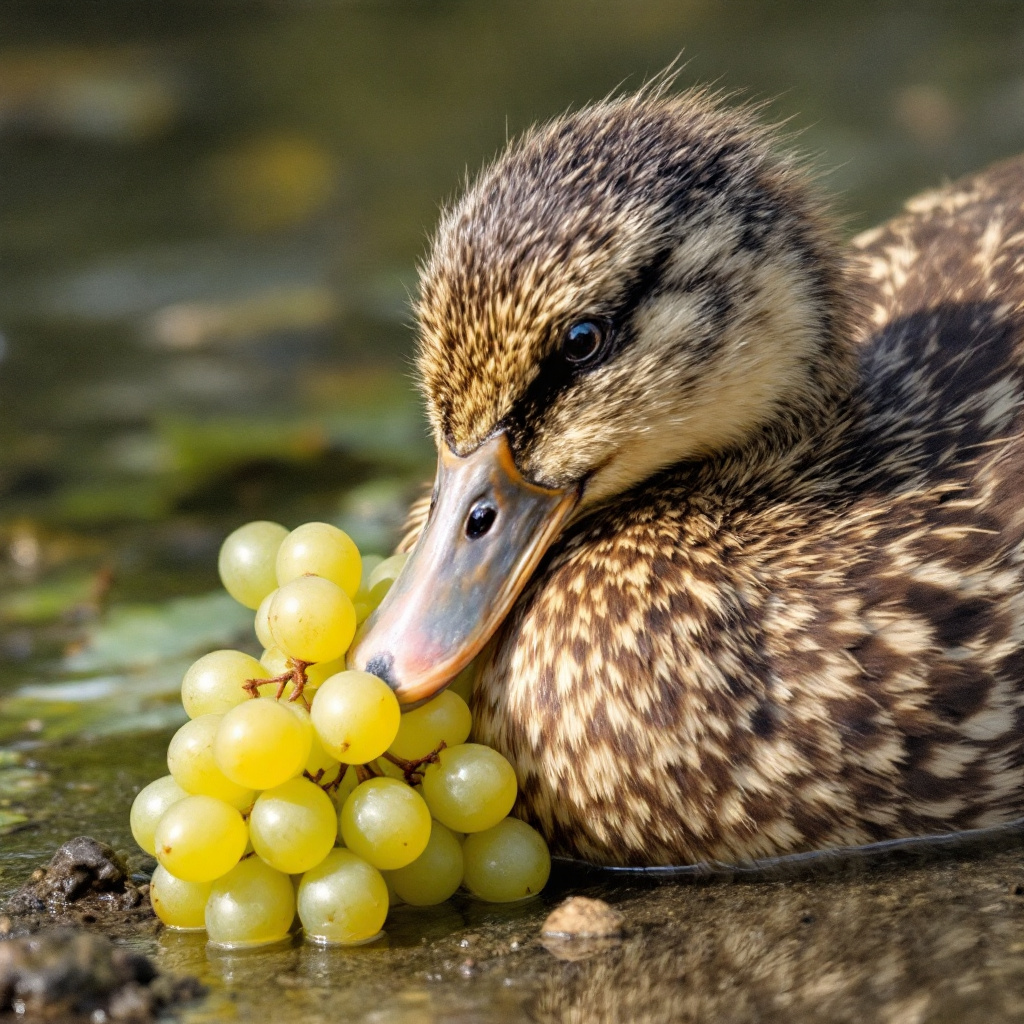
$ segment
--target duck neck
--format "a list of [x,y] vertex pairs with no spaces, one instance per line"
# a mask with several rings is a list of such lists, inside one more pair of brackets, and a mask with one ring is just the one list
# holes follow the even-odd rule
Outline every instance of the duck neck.
[[802,383],[787,400],[780,403],[777,413],[735,450],[714,457],[699,467],[695,483],[703,490],[709,490],[738,499],[749,497],[752,491],[771,489],[802,471],[810,460],[818,464],[841,444],[851,420],[856,386],[858,357],[848,318],[843,317],[826,336],[808,364]]

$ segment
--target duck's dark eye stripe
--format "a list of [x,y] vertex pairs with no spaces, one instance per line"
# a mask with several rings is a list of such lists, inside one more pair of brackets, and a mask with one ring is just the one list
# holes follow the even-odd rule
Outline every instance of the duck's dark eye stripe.
[[[560,393],[593,367],[586,363],[575,365],[565,359],[560,345],[543,360],[536,376],[498,428],[508,431],[514,452],[518,450],[527,442],[528,425],[539,420],[543,411],[553,403]],[[674,244],[658,251],[650,261],[638,270],[609,315],[604,318],[612,332],[610,344],[597,365],[605,363],[630,343],[635,334],[630,328],[630,320],[645,298],[656,292],[665,267],[676,248]]]
[[653,258],[636,273],[618,302],[612,318],[618,324],[626,325],[644,300],[656,293],[668,261],[676,250],[677,245],[675,243],[658,251]]

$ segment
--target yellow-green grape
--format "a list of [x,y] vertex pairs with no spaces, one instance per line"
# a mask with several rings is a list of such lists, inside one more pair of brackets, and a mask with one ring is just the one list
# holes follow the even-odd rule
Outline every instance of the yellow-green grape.
[[365,599],[367,604],[371,611],[375,610],[381,603],[395,582],[393,578],[386,578],[377,582],[368,592]]
[[[332,800],[339,813],[350,794],[356,789],[359,784],[358,775],[354,767],[348,766],[340,784],[331,794]],[[340,835],[338,840],[341,841]]]
[[316,780],[318,771],[322,773],[318,781],[322,783],[332,781],[337,775],[340,764],[338,760],[326,751],[314,728],[312,735],[312,741],[310,753],[305,766],[303,770]]
[[260,660],[260,664],[266,671],[267,678],[272,678],[290,671],[292,667],[289,657],[276,645],[263,650]]
[[462,698],[446,690],[427,703],[402,715],[398,732],[389,749],[391,753],[402,759],[411,760],[427,756],[443,742],[450,748],[464,743],[469,736],[472,723],[470,710]]
[[509,816],[490,829],[467,836],[462,848],[464,859],[464,883],[471,893],[490,902],[509,902],[540,893],[547,881],[551,868],[551,860],[546,841],[537,831],[521,820]]
[[148,854],[155,855],[156,850],[154,837],[157,824],[167,809],[175,803],[190,795],[168,774],[150,783],[141,790],[133,802],[130,813],[130,828],[137,843]]
[[383,926],[389,906],[388,888],[379,871],[347,849],[333,849],[322,862],[304,875],[298,891],[298,911],[307,939],[320,943],[357,944],[375,938]]
[[369,591],[369,577],[384,560],[381,555],[362,555],[362,563],[360,587],[360,591]]
[[267,678],[269,674],[260,662],[243,652],[231,650],[219,650],[206,655],[196,661],[186,672],[182,685],[182,701],[186,712],[191,719],[207,714],[222,714],[248,699],[249,695],[242,687],[250,679]]
[[187,797],[173,804],[160,819],[155,830],[155,856],[168,872],[183,881],[196,882],[212,881],[231,870],[242,856],[248,841],[248,830],[240,812],[222,801],[208,796],[199,795]]
[[401,553],[389,557],[380,562],[368,577],[366,589],[371,593],[377,585],[386,580],[394,581],[400,574],[409,557],[408,553]]
[[312,728],[308,717],[295,714],[294,706],[268,699],[254,699],[241,704],[224,715],[214,741],[214,759],[221,770],[232,782],[257,790],[271,789],[300,774],[303,770],[310,753],[312,742]]
[[476,660],[469,663],[450,683],[445,692],[451,692],[462,698],[468,707],[471,699],[477,667]]
[[357,786],[345,802],[340,815],[341,833],[347,848],[380,870],[392,870],[409,864],[422,854],[428,843],[431,827],[430,813],[422,797],[406,784],[390,778],[373,778]]
[[436,820],[431,825],[430,838],[422,854],[415,860],[406,866],[387,873],[385,879],[403,901],[414,906],[430,906],[443,902],[452,896],[460,885],[463,875],[463,853],[461,843],[453,832]]
[[401,781],[405,781],[405,773],[402,767],[390,761],[385,757],[381,757],[374,762],[376,767],[386,776]]
[[455,831],[470,833],[492,828],[511,811],[517,794],[517,782],[514,769],[502,755],[489,747],[474,743],[467,743],[441,751],[438,762],[427,767],[423,777],[423,795],[434,817]]
[[303,576],[281,585],[269,609],[270,628],[279,648],[289,657],[306,662],[325,662],[340,658],[349,647],[356,629],[355,611],[350,599],[342,589],[329,580],[315,576]]
[[289,874],[303,873],[318,864],[334,846],[338,825],[337,813],[331,800],[320,787],[303,778],[295,778],[273,789],[263,792],[255,802],[249,820],[250,837],[256,853],[273,868]]
[[255,610],[266,596],[277,586],[276,561],[278,550],[289,533],[284,527],[276,523],[265,521],[255,521],[238,528],[225,539],[219,553],[218,565],[221,581],[230,595],[241,604]]
[[209,714],[198,717],[184,724],[173,736],[168,747],[167,759],[168,769],[175,780],[188,794],[212,796],[242,811],[250,806],[255,798],[254,789],[236,784],[225,776],[214,759],[213,744],[224,715]]
[[213,882],[186,882],[170,874],[162,865],[158,865],[153,874],[150,884],[150,899],[154,912],[167,927],[183,930],[202,930],[205,926],[205,907]]
[[256,855],[242,861],[228,873],[214,883],[205,909],[205,923],[210,942],[225,949],[263,945],[283,940],[289,935],[295,915],[295,893],[290,877],[266,864]]
[[313,725],[327,751],[344,763],[364,764],[380,756],[391,745],[399,729],[401,713],[397,699],[388,685],[375,676],[355,670],[338,673],[327,680],[318,689],[311,711]]
[[307,688],[314,690],[318,689],[325,680],[338,673],[346,670],[345,658],[344,656],[332,661],[319,663],[311,665],[306,669],[307,683]]
[[276,646],[270,627],[269,616],[269,609],[277,590],[276,586],[261,602],[257,609],[254,624],[254,630],[257,638],[263,647],[268,649]]
[[311,521],[292,531],[282,543],[277,553],[276,564],[277,583],[282,585],[305,575],[310,574],[330,580],[342,589],[351,598],[357,593],[361,578],[361,557],[355,544],[345,532],[330,524]]

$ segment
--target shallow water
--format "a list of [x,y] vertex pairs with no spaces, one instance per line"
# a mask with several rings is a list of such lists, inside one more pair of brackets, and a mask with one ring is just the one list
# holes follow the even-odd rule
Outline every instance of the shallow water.
[[[113,3],[0,6],[0,850],[0,898],[69,835],[88,833],[130,850],[126,811],[137,787],[162,772],[166,739],[182,715],[174,694],[188,661],[214,646],[254,646],[245,614],[215,592],[214,553],[225,532],[248,518],[336,520],[368,550],[387,551],[408,499],[433,463],[408,373],[408,295],[438,204],[478,165],[527,124],[651,75],[682,52],[681,85],[704,80],[770,102],[768,116],[790,121],[854,232],[890,214],[912,192],[1024,148],[1024,17],[1019,4],[757,2],[753,0],[411,2],[211,5]],[[297,948],[234,954],[208,953],[199,938],[164,936],[153,947],[163,965],[209,979],[214,995],[191,1019],[265,1019],[272,998],[275,1020],[944,1020],[1014,1020],[1022,1016],[1024,877],[1013,847],[957,860],[904,864],[838,877],[695,887],[570,878],[537,903],[501,909],[465,901],[434,911],[396,913],[385,944],[349,951]],[[534,941],[547,906],[581,884],[620,905],[633,929],[623,944],[569,964]]]

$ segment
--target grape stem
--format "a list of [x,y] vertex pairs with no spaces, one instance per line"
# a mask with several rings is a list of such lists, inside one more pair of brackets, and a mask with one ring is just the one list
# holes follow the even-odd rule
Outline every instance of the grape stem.
[[[318,769],[314,776],[308,772],[303,773],[306,778],[313,782],[330,795],[339,788],[349,767],[347,763],[341,763],[335,778],[329,782],[322,781],[325,774],[325,768]],[[356,766],[357,774],[359,766]]]
[[386,750],[382,756],[387,760],[402,769],[406,782],[410,785],[414,785],[423,778],[423,765],[438,763],[440,752],[448,745],[442,740],[436,749],[423,757],[411,760],[403,759]]
[[306,670],[313,663],[294,659],[288,659],[289,668],[283,673],[274,677],[261,679],[257,678],[246,680],[241,687],[248,693],[251,698],[257,698],[259,694],[259,687],[271,684],[276,684],[275,700],[280,700],[287,685],[292,682],[294,688],[288,699],[289,703],[300,699],[308,710],[310,705],[303,692],[308,682]]

